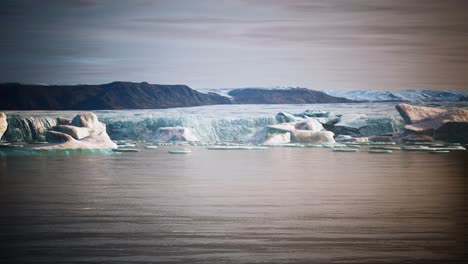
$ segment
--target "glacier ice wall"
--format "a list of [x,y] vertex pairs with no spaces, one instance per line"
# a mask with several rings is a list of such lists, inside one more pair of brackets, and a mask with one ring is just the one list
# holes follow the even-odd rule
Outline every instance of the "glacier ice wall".
[[[340,123],[326,129],[335,132],[335,135],[344,134],[366,136],[386,134],[400,131],[403,126],[403,121],[395,108],[395,103],[362,103],[360,104],[325,104],[303,105],[222,105],[184,108],[135,110],[94,111],[101,122],[107,124],[107,132],[113,140],[131,139],[138,140],[152,140],[159,127],[168,127],[181,126],[188,127],[202,142],[233,141],[246,141],[252,138],[255,133],[266,126],[279,123],[274,117],[280,112],[285,112],[295,114],[302,113],[309,108],[309,112],[319,111],[333,112],[341,116]],[[9,125],[2,139],[8,141],[45,141],[45,134],[49,128],[56,125],[56,118],[61,116],[71,118],[81,112],[73,111],[6,111]],[[443,106],[447,109],[453,108],[453,103]],[[468,109],[468,103],[456,107]]]
[[111,138],[117,140],[128,139],[145,140],[149,140],[153,138],[159,127],[169,127],[180,126],[190,128],[194,135],[203,142],[232,141],[246,141],[252,137],[255,132],[264,127],[276,123],[274,117],[244,118],[239,119],[227,118],[216,119],[193,116],[187,116],[178,118],[174,117],[168,117],[146,118],[142,120],[133,121],[129,120],[122,121],[109,118],[103,118],[102,120],[107,126],[107,131]]
[[[160,127],[168,127],[181,126],[190,128],[194,135],[203,142],[232,141],[247,141],[259,130],[264,127],[276,123],[274,116],[269,117],[247,118],[207,118],[194,115],[189,115],[181,117],[169,117],[149,116],[145,118],[139,118],[135,119],[127,118],[123,118],[119,115],[112,117],[99,118],[100,121],[106,124],[106,129],[111,139],[116,140],[132,139],[133,140],[152,140]],[[36,142],[45,141],[46,137],[46,132],[52,127],[57,125],[57,118],[49,117],[36,117],[17,115],[8,115],[7,119],[9,126],[2,139],[6,141],[13,141]]]
[[[185,116],[183,117],[149,117],[135,120],[127,119],[122,120],[118,118],[112,117],[100,118],[101,122],[105,123],[107,132],[112,140],[152,140],[160,127],[173,127],[177,126],[188,127],[198,139],[203,142],[236,141],[249,141],[254,135],[257,132],[268,125],[272,125],[278,123],[274,116],[268,117],[246,118],[205,118],[198,116]],[[366,136],[379,135],[397,132],[404,126],[402,120],[390,117],[367,117],[365,116],[356,121],[339,123],[334,126],[326,128],[336,134],[340,134],[358,136]],[[7,118],[10,122],[3,139],[7,141],[24,141],[29,142],[40,141],[44,141],[47,130],[52,127],[57,123],[55,118],[42,118],[32,117],[15,116]]]

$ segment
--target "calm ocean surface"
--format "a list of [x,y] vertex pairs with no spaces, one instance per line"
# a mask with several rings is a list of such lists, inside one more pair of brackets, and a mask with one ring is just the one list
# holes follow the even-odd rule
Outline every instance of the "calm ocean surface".
[[24,156],[0,156],[0,215],[1,263],[279,263],[465,263],[467,240],[468,153],[463,151],[440,155],[417,152],[396,152],[392,154],[338,153],[325,149],[272,148],[258,151],[224,151],[208,150],[203,147],[189,147],[193,152],[187,155],[171,155],[166,152],[176,147],[167,146],[154,150],[142,149],[141,153],[128,153],[108,155],[87,154]]

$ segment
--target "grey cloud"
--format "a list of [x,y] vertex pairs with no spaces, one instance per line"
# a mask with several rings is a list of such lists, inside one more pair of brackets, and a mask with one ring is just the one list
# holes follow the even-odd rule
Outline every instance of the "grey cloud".
[[249,25],[260,24],[281,23],[288,22],[293,22],[296,20],[276,19],[240,19],[230,18],[208,17],[189,17],[173,18],[151,17],[145,18],[138,18],[131,20],[134,22],[139,22],[153,24],[174,24],[187,25],[206,24],[210,25],[229,24],[245,24]]
[[382,13],[417,14],[433,12],[438,13],[451,13],[455,12],[462,13],[468,8],[468,2],[464,0],[446,0],[442,1],[438,0],[413,0],[409,1],[405,0],[394,0],[390,1],[384,0],[333,0],[321,1],[299,0],[292,0],[288,1],[280,0],[243,0],[248,6],[275,7],[287,11],[291,11],[300,13],[323,12],[327,11],[335,13],[338,12],[347,12],[351,13],[356,12],[360,13],[371,12]]
[[90,7],[94,6],[99,5],[100,1],[101,3],[104,1],[94,0],[42,0],[43,3],[54,5],[61,7],[80,8]]
[[[350,87],[366,83],[378,84],[388,76],[392,77],[391,83],[382,81],[382,87],[407,88],[414,84],[426,83],[439,84],[468,84],[468,77],[464,74],[468,57],[468,1],[456,0],[394,0],[390,1],[378,0],[245,0],[231,1],[203,0],[132,1],[112,0],[5,0],[0,5],[0,55],[5,63],[0,66],[0,80],[19,81],[62,82],[68,80],[75,82],[101,82],[98,80],[127,79],[152,81],[144,78],[157,76],[156,82],[178,81],[180,77],[190,85],[191,80],[206,87],[225,82],[235,84],[262,85],[258,82],[296,81],[305,85],[309,83],[327,85],[348,82]],[[236,71],[236,77],[231,76],[231,71]],[[363,80],[363,75],[371,77]]]

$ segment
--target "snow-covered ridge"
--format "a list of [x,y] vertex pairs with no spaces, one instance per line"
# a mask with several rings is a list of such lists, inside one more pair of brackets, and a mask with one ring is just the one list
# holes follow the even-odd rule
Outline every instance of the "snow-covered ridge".
[[[456,102],[464,100],[465,102],[468,97],[468,91],[444,90],[405,90],[391,91],[369,90],[319,90],[331,96],[344,98],[357,101],[376,102]],[[287,90],[296,89],[301,87],[276,86],[274,87],[260,87],[238,88],[223,88],[201,89],[197,90],[204,93],[215,93],[233,99],[229,94],[230,91],[238,89],[247,89],[252,88],[270,90]]]
[[234,90],[248,89],[252,89],[273,90],[284,90],[301,89],[306,89],[308,88],[299,87],[279,86],[275,86],[273,87],[252,87],[232,88],[203,88],[195,89],[198,91],[202,93],[214,93],[223,96],[230,98],[228,99],[233,99],[233,97],[228,93]]
[[382,101],[422,102],[457,102],[462,100],[462,98],[468,96],[468,91],[435,90],[409,90],[389,91],[367,90],[353,90],[349,91],[345,90],[321,90],[326,94],[337,97],[343,97],[351,100],[375,102]]

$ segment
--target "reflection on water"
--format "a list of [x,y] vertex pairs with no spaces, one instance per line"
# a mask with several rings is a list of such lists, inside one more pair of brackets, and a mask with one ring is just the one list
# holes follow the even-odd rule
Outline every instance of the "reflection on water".
[[6,156],[0,157],[0,232],[2,252],[0,260],[12,262],[53,262],[57,263],[86,262],[148,263],[152,262],[199,263],[408,263],[463,263],[466,242],[467,152],[457,152],[441,155],[416,152],[397,152],[387,155],[374,155],[366,153],[339,153],[324,149],[271,148],[265,151],[211,151],[201,147],[191,147],[193,153],[186,155],[168,155],[169,146],[154,150],[110,155],[50,155]]
[[107,155],[114,154],[112,150],[106,149],[40,149],[24,148],[26,149],[4,150],[0,150],[0,157],[4,157],[9,156],[9,157],[16,156],[20,157],[21,156],[27,157],[30,156],[58,156],[81,155],[91,155],[100,154]]

